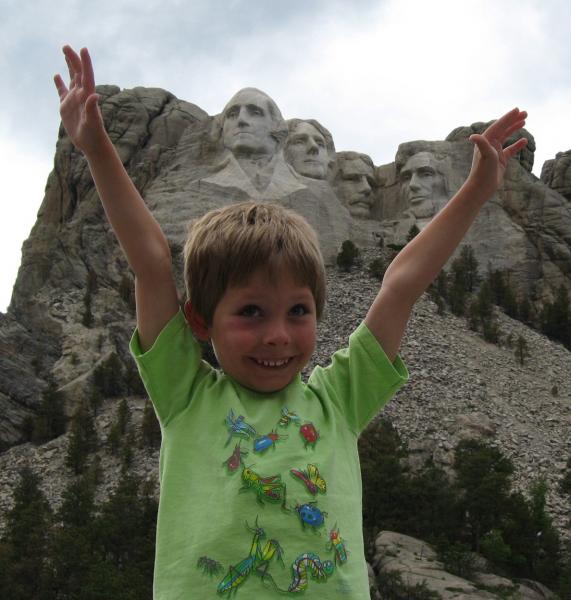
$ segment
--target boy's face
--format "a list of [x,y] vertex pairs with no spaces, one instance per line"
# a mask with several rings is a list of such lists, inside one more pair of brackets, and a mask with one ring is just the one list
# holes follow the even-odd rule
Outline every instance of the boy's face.
[[245,387],[261,392],[273,392],[286,387],[308,362],[314,350],[316,337],[316,307],[314,298],[309,288],[298,284],[286,269],[282,269],[271,282],[263,270],[257,270],[246,283],[228,288],[217,305],[209,332],[217,357],[224,371]]

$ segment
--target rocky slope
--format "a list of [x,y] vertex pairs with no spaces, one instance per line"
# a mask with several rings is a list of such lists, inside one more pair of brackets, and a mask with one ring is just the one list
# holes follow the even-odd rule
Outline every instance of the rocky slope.
[[[500,313],[499,318],[503,338],[523,335],[529,344],[530,356],[523,367],[517,362],[513,348],[486,343],[467,327],[465,320],[448,314],[438,315],[436,306],[425,296],[417,303],[402,348],[402,355],[410,370],[411,379],[383,412],[393,421],[407,442],[414,462],[419,463],[430,457],[438,464],[448,468],[453,464],[453,447],[464,437],[478,437],[498,446],[515,464],[514,480],[519,488],[526,489],[541,476],[549,483],[548,507],[564,537],[570,539],[569,522],[571,515],[569,504],[558,492],[557,485],[571,451],[571,352],[534,331]],[[319,329],[318,351],[312,364],[326,364],[331,354],[343,343],[365,314],[378,288],[378,282],[370,277],[364,267],[346,274],[330,267],[328,309]],[[10,505],[10,495],[19,467],[28,460],[45,476],[44,485],[50,499],[55,505],[70,476],[63,464],[69,433],[38,448],[28,443],[12,447],[0,455],[0,513]],[[157,455],[136,448],[135,471],[148,479],[157,480]],[[106,440],[118,404],[116,400],[107,399],[98,420],[99,439]],[[113,486],[118,473],[118,462],[104,448],[99,453],[106,475],[103,490]],[[141,419],[143,404],[142,398],[130,397],[129,401],[134,413],[135,424]],[[74,404],[87,382],[68,387],[68,402]],[[373,249],[365,252],[365,263],[377,253]],[[128,330],[134,323],[131,317],[124,324]]]

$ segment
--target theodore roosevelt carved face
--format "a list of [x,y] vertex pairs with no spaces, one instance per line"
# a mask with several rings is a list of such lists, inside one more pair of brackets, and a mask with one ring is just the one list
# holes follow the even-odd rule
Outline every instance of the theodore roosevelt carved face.
[[334,186],[337,194],[353,216],[363,218],[369,218],[373,201],[372,188],[374,180],[374,165],[368,156],[354,152],[339,152],[337,156],[337,166]]

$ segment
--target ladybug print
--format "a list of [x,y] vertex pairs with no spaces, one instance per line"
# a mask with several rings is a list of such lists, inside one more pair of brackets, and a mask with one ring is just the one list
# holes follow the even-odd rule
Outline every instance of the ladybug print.
[[300,427],[300,433],[304,439],[305,447],[311,446],[314,447],[320,437],[319,433],[311,422],[307,422]]
[[300,505],[298,503],[295,508],[298,513],[304,529],[306,525],[315,528],[319,527],[324,524],[324,520],[328,513],[320,510],[316,505],[316,502],[311,502]]

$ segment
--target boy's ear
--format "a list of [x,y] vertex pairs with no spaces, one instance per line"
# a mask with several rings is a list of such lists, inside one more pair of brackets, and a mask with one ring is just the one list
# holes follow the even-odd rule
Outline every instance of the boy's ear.
[[208,341],[210,338],[209,328],[206,323],[205,319],[195,311],[190,301],[186,301],[184,305],[184,313],[194,335],[199,341]]

